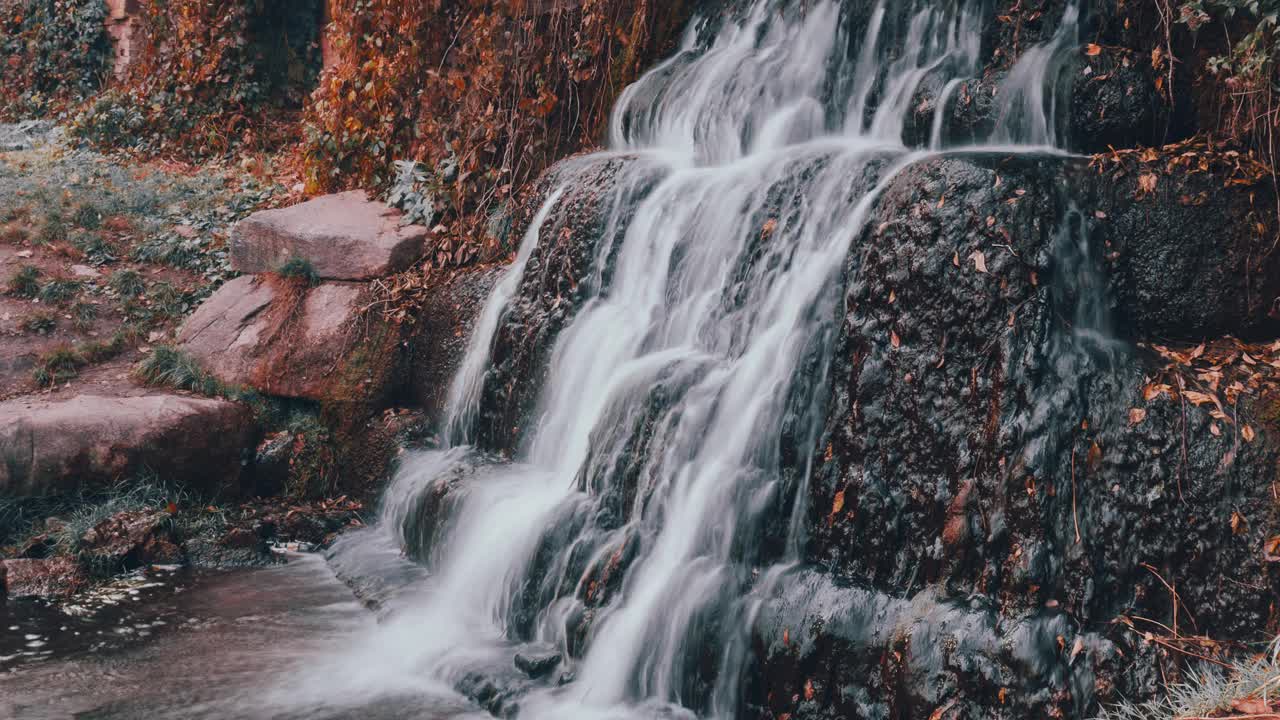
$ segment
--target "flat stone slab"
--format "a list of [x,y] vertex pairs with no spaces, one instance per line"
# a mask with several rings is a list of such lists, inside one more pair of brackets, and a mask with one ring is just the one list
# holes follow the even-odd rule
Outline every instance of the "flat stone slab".
[[369,280],[403,271],[424,255],[428,229],[421,226],[401,224],[402,213],[382,203],[369,199],[365,191],[352,191],[320,197],[291,207],[257,212],[237,224],[233,230],[230,242],[231,267],[242,273],[253,274],[276,271],[293,258],[305,260],[320,278],[335,280]]
[[21,397],[0,403],[0,497],[28,497],[68,492],[125,478],[146,468],[169,480],[174,480],[202,490],[215,491],[230,487],[237,488],[244,450],[254,446],[256,430],[250,410],[244,405],[226,400],[162,393],[132,397],[82,395],[62,400]]
[[[193,313],[177,332],[180,348],[226,385],[251,388],[270,395],[326,401],[362,400],[385,391],[389,368],[365,367],[362,362],[384,359],[374,348],[390,338],[375,317],[361,322],[361,299],[368,287],[364,283],[326,282],[307,288],[292,287],[271,278],[243,276],[225,284]],[[394,347],[384,349],[387,360],[395,357]]]

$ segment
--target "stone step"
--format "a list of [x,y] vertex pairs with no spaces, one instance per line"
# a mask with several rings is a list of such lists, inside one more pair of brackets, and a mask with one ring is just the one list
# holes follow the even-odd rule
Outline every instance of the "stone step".
[[233,230],[230,245],[231,265],[237,271],[248,275],[276,271],[295,258],[305,261],[319,278],[330,280],[370,280],[403,271],[424,255],[429,230],[421,226],[401,224],[402,213],[371,198],[363,191],[351,191],[317,198],[291,207],[257,212],[237,224]]
[[145,469],[210,494],[225,490],[238,491],[244,451],[254,447],[257,431],[250,409],[237,402],[169,393],[155,392],[133,397],[81,395],[67,399],[17,398],[0,403],[0,497],[30,497],[71,492],[124,479]]

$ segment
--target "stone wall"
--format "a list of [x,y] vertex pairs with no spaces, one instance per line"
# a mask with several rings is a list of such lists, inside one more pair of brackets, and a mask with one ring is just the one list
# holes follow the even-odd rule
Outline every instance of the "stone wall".
[[105,0],[108,8],[107,30],[112,42],[114,53],[113,75],[117,79],[122,78],[135,58],[136,43],[135,32],[137,24],[136,16],[141,10],[139,0]]

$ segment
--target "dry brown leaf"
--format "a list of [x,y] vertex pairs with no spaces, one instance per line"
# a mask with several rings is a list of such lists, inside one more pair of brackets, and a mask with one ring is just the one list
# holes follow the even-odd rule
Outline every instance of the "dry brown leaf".
[[894,349],[898,349],[901,343],[900,339],[896,332],[891,330],[891,344]]
[[1248,698],[1235,700],[1232,705],[1233,710],[1246,715],[1254,715],[1280,717],[1270,704],[1259,698],[1252,698]]
[[1170,394],[1172,390],[1171,386],[1167,384],[1149,384],[1144,388],[1143,393],[1144,400],[1149,401],[1157,397],[1161,394]]
[[1135,425],[1144,421],[1148,412],[1142,408],[1131,408],[1129,411],[1129,419],[1130,423]]
[[970,256],[974,263],[976,271],[984,274],[988,272],[984,254],[980,251],[976,251]]
[[1246,442],[1252,442],[1255,437],[1255,433],[1251,426],[1246,424],[1241,427],[1241,435]]
[[1187,390],[1183,392],[1184,399],[1196,406],[1212,403],[1216,403],[1216,399],[1213,396],[1195,391]]
[[1085,48],[1085,54],[1090,57],[1099,55],[1102,51],[1101,46],[1094,44],[1088,44]]

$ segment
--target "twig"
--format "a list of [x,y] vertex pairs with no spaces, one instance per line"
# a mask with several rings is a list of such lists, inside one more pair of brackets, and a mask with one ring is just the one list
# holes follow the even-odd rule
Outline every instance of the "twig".
[[1075,540],[1076,544],[1080,544],[1081,540],[1081,534],[1079,524],[1077,507],[1076,474],[1076,451],[1075,438],[1073,434],[1073,442],[1071,452],[1071,464],[1072,498],[1072,510],[1075,533]]

